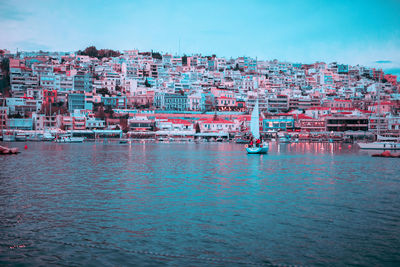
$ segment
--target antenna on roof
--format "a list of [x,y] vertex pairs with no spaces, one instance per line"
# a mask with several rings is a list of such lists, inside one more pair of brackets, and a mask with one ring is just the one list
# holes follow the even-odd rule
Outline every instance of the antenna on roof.
[[181,54],[181,50],[180,52],[181,48],[181,41],[179,37],[178,46],[178,56],[182,55]]

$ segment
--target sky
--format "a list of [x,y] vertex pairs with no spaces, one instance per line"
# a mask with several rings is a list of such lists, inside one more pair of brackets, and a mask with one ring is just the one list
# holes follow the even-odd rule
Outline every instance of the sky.
[[400,74],[400,0],[373,1],[369,0],[342,1],[274,0],[245,0],[239,1],[211,0],[186,1],[168,0],[132,0],[116,1],[71,0],[67,1],[47,0],[0,0],[0,48],[6,48],[13,52],[17,50],[32,51],[36,50],[53,51],[77,51],[94,44],[97,48],[108,48],[118,50],[138,49],[142,51],[155,51],[188,55],[198,53],[205,55],[214,55],[227,57],[250,56],[265,60],[277,59],[283,61],[302,63],[312,63],[317,61],[332,62],[381,68]]

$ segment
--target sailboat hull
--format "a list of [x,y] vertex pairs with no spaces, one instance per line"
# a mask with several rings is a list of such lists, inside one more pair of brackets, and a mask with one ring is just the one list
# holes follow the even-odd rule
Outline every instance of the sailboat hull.
[[268,146],[266,147],[246,147],[246,150],[248,154],[266,154],[268,151]]

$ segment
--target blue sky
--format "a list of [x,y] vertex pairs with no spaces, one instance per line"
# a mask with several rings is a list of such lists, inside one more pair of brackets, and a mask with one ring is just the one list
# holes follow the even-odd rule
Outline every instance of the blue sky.
[[387,0],[383,1],[288,1],[284,0],[268,1],[220,1],[216,0],[182,1],[137,1],[133,0],[119,1],[66,1],[46,0],[26,1],[0,0],[0,47],[14,50],[29,50],[74,51],[94,44],[98,48],[154,50],[176,54],[179,50],[179,42],[181,53],[215,54],[226,57],[251,56],[261,59],[275,59],[297,62],[308,63],[319,61],[366,65],[387,69],[400,69],[400,1]]

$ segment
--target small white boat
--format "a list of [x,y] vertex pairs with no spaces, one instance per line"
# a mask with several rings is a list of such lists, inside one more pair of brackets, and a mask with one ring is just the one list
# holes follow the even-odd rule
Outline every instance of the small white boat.
[[83,137],[75,137],[71,136],[67,135],[69,136],[61,136],[55,140],[55,142],[60,143],[81,143],[83,142],[85,138]]
[[357,143],[358,146],[362,149],[366,149],[383,150],[400,150],[400,143],[392,142],[373,142],[371,143]]

